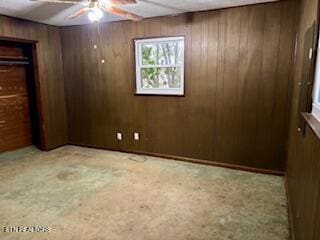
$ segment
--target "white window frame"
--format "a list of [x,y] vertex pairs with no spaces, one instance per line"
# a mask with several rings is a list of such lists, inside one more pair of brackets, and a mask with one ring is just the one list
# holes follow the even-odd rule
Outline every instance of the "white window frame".
[[317,52],[318,52],[316,61],[316,65],[315,80],[313,92],[313,101],[312,114],[320,121],[320,83],[320,40],[318,44],[318,48]]
[[[136,75],[136,94],[149,95],[173,95],[184,96],[184,75],[185,53],[185,37],[181,36],[182,37],[167,37],[159,38],[137,39],[135,41],[135,53]],[[183,41],[182,48],[183,46],[182,53],[182,57],[183,61],[181,64],[161,65],[142,65],[142,55],[141,57],[142,51],[141,46],[142,44],[151,43],[170,42],[173,41]],[[172,88],[168,89],[158,88],[146,89],[148,88],[142,88],[141,83],[141,68],[156,68],[159,67],[181,67],[181,83],[179,88]]]

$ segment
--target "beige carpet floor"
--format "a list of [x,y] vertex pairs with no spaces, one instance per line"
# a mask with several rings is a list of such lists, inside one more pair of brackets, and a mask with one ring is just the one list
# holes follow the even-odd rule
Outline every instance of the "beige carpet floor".
[[[27,240],[72,240],[236,240],[288,240],[288,225],[284,181],[282,177],[272,176],[150,157],[138,156],[116,152],[71,146],[66,146],[49,152],[40,152],[33,148],[28,148],[10,153],[0,154],[0,240]],[[49,232],[31,233],[34,226],[47,228]],[[21,226],[25,232],[10,232],[14,226]]]

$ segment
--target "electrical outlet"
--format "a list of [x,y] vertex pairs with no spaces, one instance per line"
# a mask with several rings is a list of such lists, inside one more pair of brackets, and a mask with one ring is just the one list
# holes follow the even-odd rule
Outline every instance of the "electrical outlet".
[[134,133],[134,140],[139,140],[139,133]]
[[122,139],[122,133],[117,133],[117,140],[121,141]]

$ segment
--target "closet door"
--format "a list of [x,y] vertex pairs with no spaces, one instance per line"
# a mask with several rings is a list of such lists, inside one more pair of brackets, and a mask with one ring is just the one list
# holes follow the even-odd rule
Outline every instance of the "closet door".
[[32,145],[32,138],[28,94],[26,74],[26,66],[20,65],[0,65],[0,152],[12,150]]

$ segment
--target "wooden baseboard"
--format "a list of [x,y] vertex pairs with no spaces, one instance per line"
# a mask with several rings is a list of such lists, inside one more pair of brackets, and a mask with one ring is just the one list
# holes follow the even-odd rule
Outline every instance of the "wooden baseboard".
[[289,223],[289,239],[291,240],[295,240],[294,233],[293,215],[292,204],[290,196],[290,192],[289,189],[287,173],[285,173],[285,186],[287,202],[288,219]]
[[201,164],[213,166],[226,168],[245,171],[250,172],[280,176],[284,176],[284,172],[280,171],[266,169],[262,169],[253,167],[243,166],[235,164],[224,163],[206,160],[192,158],[186,157],[177,156],[165,154],[148,152],[142,151],[129,151],[116,149],[99,147],[84,145],[86,144],[78,144],[70,143],[70,145],[85,147],[92,148],[101,149],[126,153],[138,154],[155,157],[165,158],[165,159],[182,161],[187,162]]
[[70,144],[66,143],[64,144],[60,144],[53,147],[47,147],[43,148],[40,146],[35,146],[38,148],[43,151],[49,151],[65,146]]

